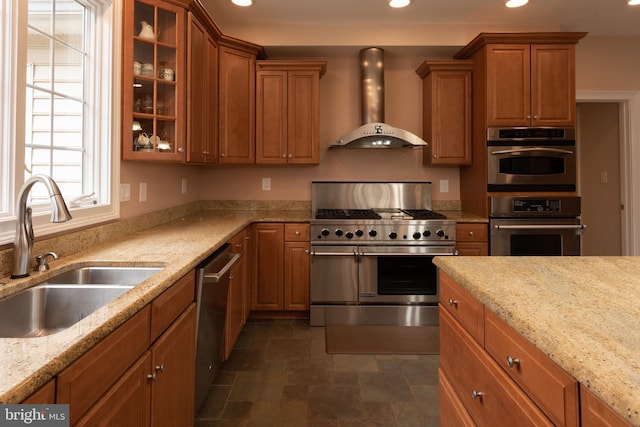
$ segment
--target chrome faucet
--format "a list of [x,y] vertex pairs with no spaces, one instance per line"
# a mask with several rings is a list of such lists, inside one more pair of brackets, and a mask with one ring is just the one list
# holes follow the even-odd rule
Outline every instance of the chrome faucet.
[[13,245],[14,262],[12,278],[20,278],[29,276],[29,266],[34,238],[34,233],[32,223],[32,209],[27,206],[28,193],[36,182],[42,182],[47,189],[51,200],[51,223],[57,223],[66,222],[72,218],[68,210],[57,184],[49,176],[43,175],[34,175],[23,184],[19,192],[16,207],[18,214],[16,222],[16,232]]

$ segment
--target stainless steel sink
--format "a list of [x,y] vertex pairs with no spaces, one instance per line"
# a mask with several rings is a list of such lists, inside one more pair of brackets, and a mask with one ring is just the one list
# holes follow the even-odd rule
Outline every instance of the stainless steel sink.
[[119,266],[111,267],[100,267],[92,266],[90,267],[83,267],[75,269],[62,273],[47,280],[44,284],[105,284],[134,285],[138,284],[162,269],[161,267],[123,267]]
[[82,267],[61,274],[31,288],[24,290],[0,300],[0,338],[23,338],[44,336],[59,332],[71,326],[118,297],[163,268],[155,267]]

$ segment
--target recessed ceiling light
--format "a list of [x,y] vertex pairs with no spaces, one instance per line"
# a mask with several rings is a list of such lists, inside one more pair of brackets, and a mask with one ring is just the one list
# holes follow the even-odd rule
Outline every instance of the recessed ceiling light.
[[628,3],[630,5],[640,5],[640,0],[629,0]]
[[528,0],[507,0],[505,4],[507,7],[512,8],[520,7],[528,3]]
[[411,2],[411,0],[389,0],[389,6],[395,8],[400,8],[408,6]]
[[238,6],[242,6],[244,7],[252,5],[252,0],[232,0],[232,3]]

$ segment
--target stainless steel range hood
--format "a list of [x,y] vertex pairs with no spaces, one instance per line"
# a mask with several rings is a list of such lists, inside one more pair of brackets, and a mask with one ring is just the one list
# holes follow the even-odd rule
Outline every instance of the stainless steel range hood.
[[384,51],[379,48],[367,48],[361,50],[359,55],[360,71],[361,119],[363,125],[345,134],[335,142],[329,145],[330,148],[342,147],[347,148],[383,148],[416,147],[427,146],[426,142],[414,134],[403,129],[396,128],[384,122]]

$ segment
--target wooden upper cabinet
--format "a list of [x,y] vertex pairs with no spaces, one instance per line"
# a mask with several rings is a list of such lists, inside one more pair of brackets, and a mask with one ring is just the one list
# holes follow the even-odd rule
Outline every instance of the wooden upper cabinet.
[[326,61],[286,61],[266,60],[256,62],[256,163],[267,164],[319,164],[319,81],[326,69]]
[[575,126],[575,45],[490,45],[487,50],[487,120],[489,126]]
[[545,126],[574,127],[576,122],[575,113],[575,46],[587,33],[567,32],[552,32],[548,33],[482,33],[455,55],[455,59],[474,59],[476,71],[479,77],[475,82],[482,82],[485,86],[474,91],[474,107],[486,107],[486,115],[473,114],[482,120],[487,127],[508,126]]
[[255,163],[255,67],[256,55],[233,47],[220,44],[219,53],[219,147],[219,164],[250,164]]
[[[185,158],[185,86],[186,82],[185,63],[185,33],[186,12],[184,8],[158,0],[126,0],[124,4],[123,43],[123,75],[122,160],[139,160],[183,162]],[[146,23],[145,28],[141,26],[142,21]]]
[[190,163],[204,163],[208,164],[217,163],[218,155],[218,44],[202,23],[190,12],[188,16],[188,46],[187,69],[189,78],[187,84],[187,114],[188,118],[187,137],[187,152],[186,161]]
[[471,165],[472,157],[471,121],[472,115],[472,76],[473,62],[465,60],[441,61],[426,61],[415,71],[423,78],[423,136],[429,144],[423,152],[423,164],[428,165]]

